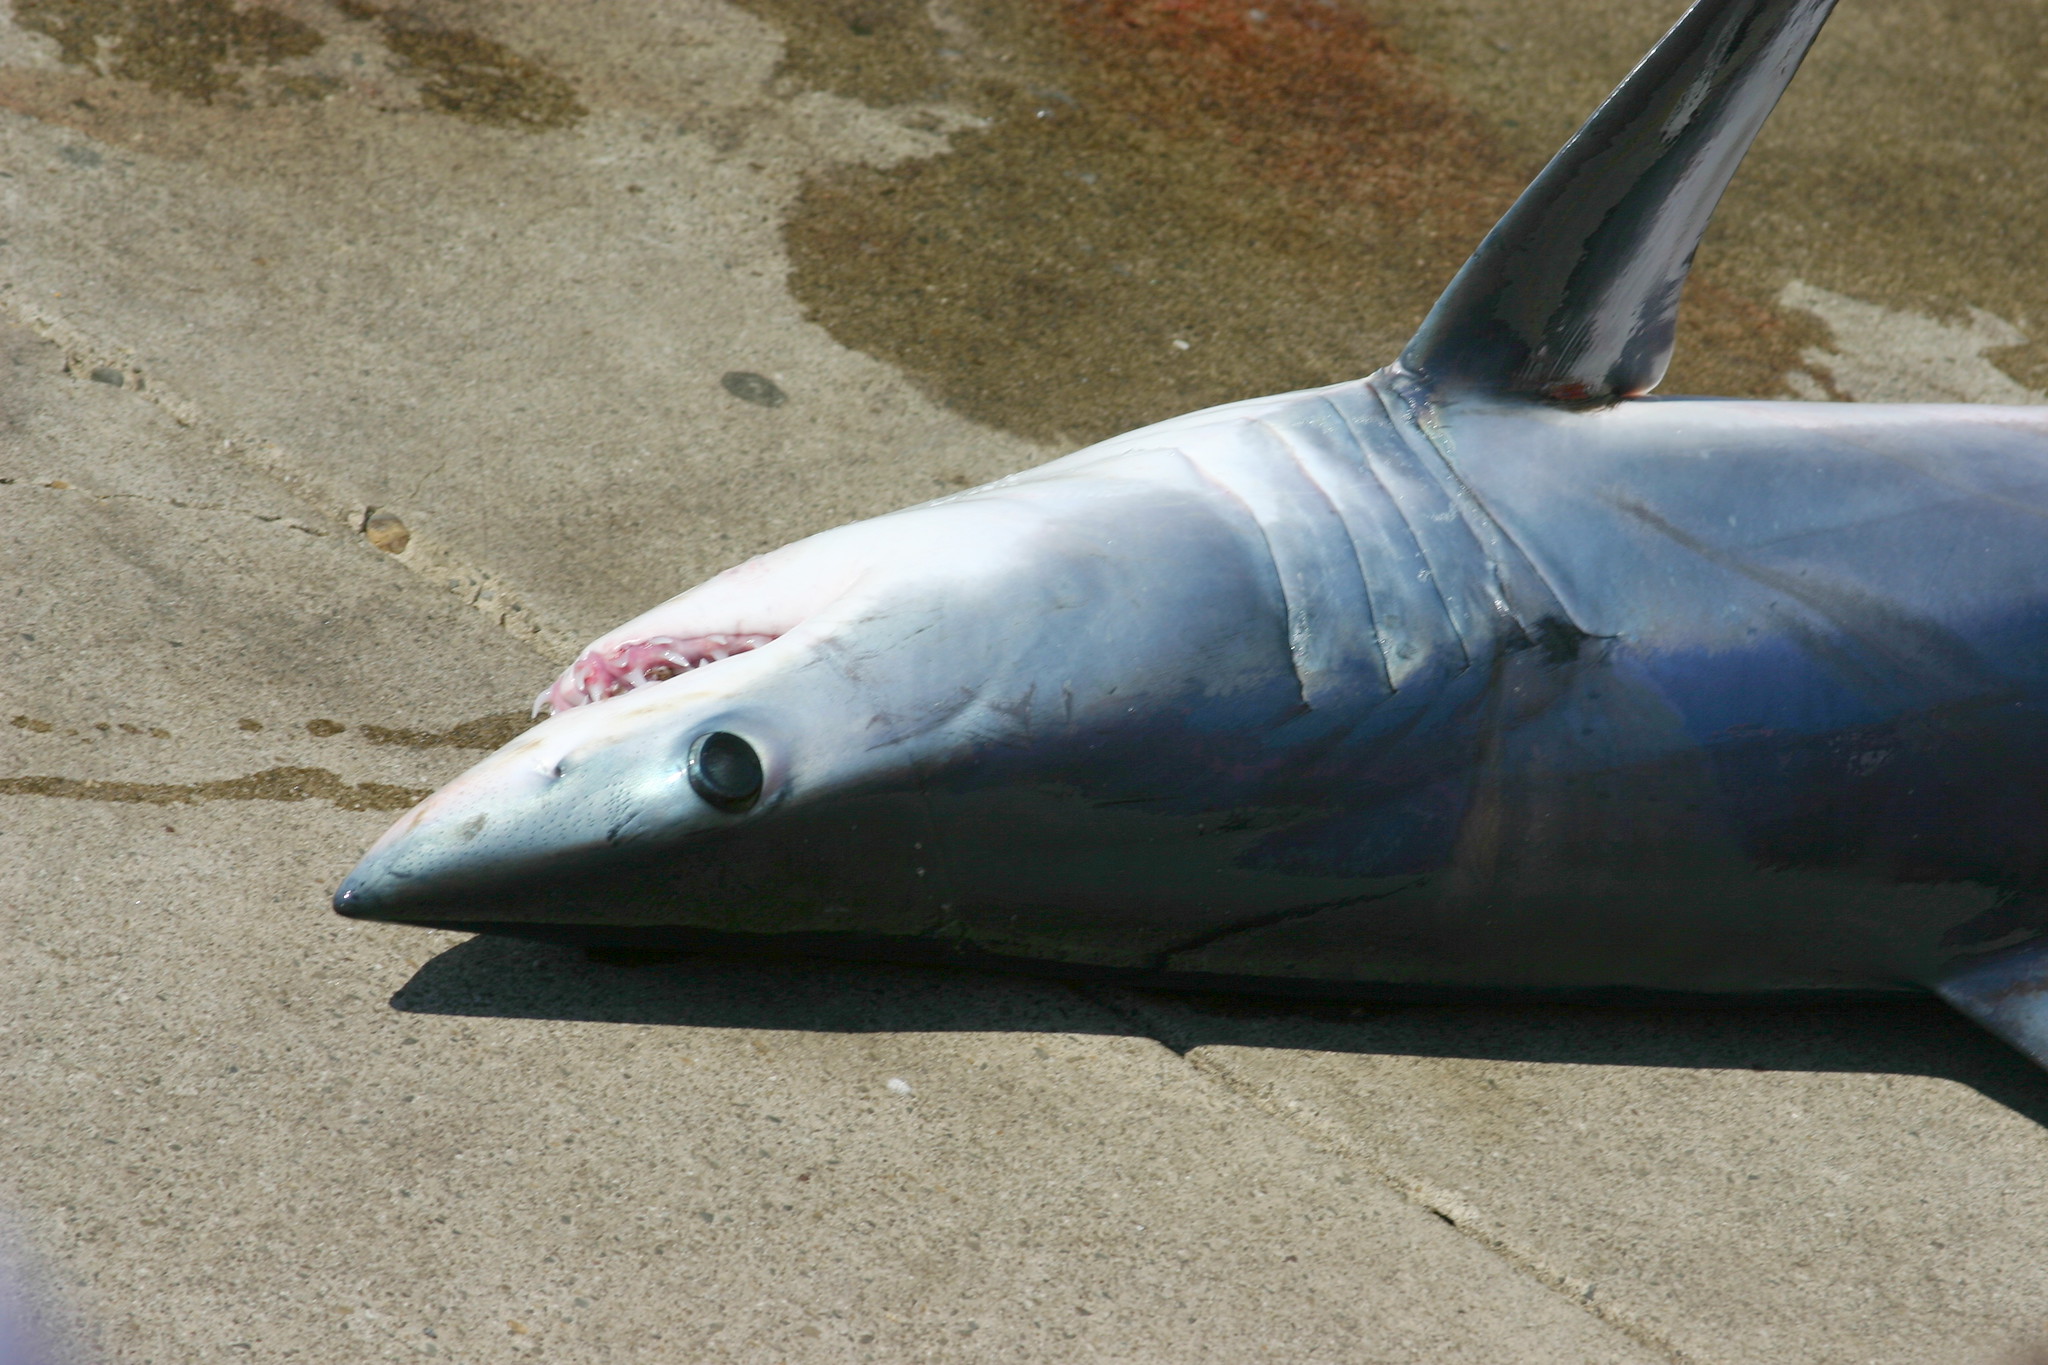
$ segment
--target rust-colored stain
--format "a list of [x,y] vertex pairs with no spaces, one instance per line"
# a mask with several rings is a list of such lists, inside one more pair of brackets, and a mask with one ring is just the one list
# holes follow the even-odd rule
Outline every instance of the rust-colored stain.
[[292,802],[323,799],[344,810],[404,810],[420,802],[429,792],[373,782],[350,784],[329,770],[299,767],[276,767],[242,777],[186,784],[137,783],[45,776],[0,777],[0,795],[26,795],[123,803],[193,804],[222,800],[262,800]]
[[287,15],[262,6],[239,7],[224,0],[14,0],[15,23],[56,40],[62,61],[207,103],[240,85],[242,71],[312,54],[325,42],[318,29]]
[[[322,101],[352,87],[346,64],[322,72],[285,65],[320,51],[328,38],[319,25],[262,5],[236,5],[227,0],[15,0],[14,18],[21,27],[56,40],[60,61],[104,78],[139,84],[158,94],[239,108]],[[465,27],[441,22],[421,8],[380,6],[360,0],[332,0],[331,16],[321,22],[338,31],[350,23],[372,24],[394,70],[416,82],[421,107],[478,124],[538,131],[568,126],[588,114],[571,84],[546,64]],[[61,108],[40,108],[34,72],[13,72],[10,106],[76,123],[70,111],[96,112],[92,101],[45,91]],[[319,19],[319,11],[302,5],[301,11]]]
[[1055,0],[1057,13],[1083,58],[1122,95],[1119,102],[1130,115],[1179,139],[1225,144],[1239,151],[1249,172],[1303,199],[1324,199],[1338,213],[1354,201],[1422,218],[1406,225],[1423,236],[1484,227],[1519,187],[1478,126],[1418,63],[1399,51],[1363,11],[1316,0],[1292,0],[1255,7],[1222,0]]
[[1683,296],[1674,356],[1668,373],[1658,388],[1659,393],[1761,398],[1789,398],[1784,379],[1787,372],[1803,365],[1802,349],[1823,344],[1830,338],[1825,325],[1810,314],[1782,310],[1722,281],[1711,260],[1696,268]]
[[[885,170],[835,169],[810,180],[786,229],[795,295],[842,342],[903,367],[937,399],[975,418],[1052,443],[1076,444],[1212,403],[1353,378],[1391,360],[1458,265],[1537,167],[1513,163],[1492,131],[1358,5],[1325,0],[1029,0],[945,9],[916,0],[741,0],[785,29],[789,77],[881,105],[937,101],[974,110],[991,124],[953,136],[951,153]],[[1776,395],[1807,337],[1767,304],[1703,279],[1692,287],[1680,362],[1666,390]]]

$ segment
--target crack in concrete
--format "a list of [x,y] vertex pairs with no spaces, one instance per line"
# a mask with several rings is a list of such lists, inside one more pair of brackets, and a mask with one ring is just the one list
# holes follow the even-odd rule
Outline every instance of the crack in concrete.
[[1456,1231],[1487,1247],[1502,1259],[1640,1345],[1664,1354],[1675,1365],[1710,1365],[1706,1359],[1684,1349],[1656,1327],[1612,1304],[1594,1299],[1595,1286],[1555,1266],[1456,1195],[1423,1179],[1384,1165],[1375,1155],[1332,1125],[1318,1122],[1313,1114],[1281,1102],[1271,1087],[1247,1082],[1221,1063],[1199,1055],[1199,1049],[1183,1056],[1192,1068],[1289,1126],[1315,1146],[1364,1167],[1390,1189],[1449,1224]]
[[[87,374],[96,369],[118,370],[136,381],[125,390],[161,408],[183,427],[196,428],[219,440],[219,448],[243,465],[320,506],[327,520],[348,530],[351,538],[376,553],[359,531],[369,510],[334,488],[311,480],[302,470],[317,467],[308,460],[293,466],[283,445],[263,437],[233,431],[206,418],[199,406],[152,377],[146,384],[130,350],[109,345],[33,302],[15,281],[0,281],[0,302],[19,324],[60,348],[70,372]],[[525,602],[523,593],[499,574],[468,564],[408,521],[411,534],[406,551],[389,557],[426,579],[442,581],[448,590],[554,664],[567,663],[579,653],[583,638]]]
[[64,480],[57,480],[23,483],[15,478],[0,478],[0,486],[14,485],[27,490],[41,489],[81,495],[98,501],[131,500],[158,506],[243,517],[267,524],[278,525],[316,537],[325,537],[330,533],[280,514],[267,514],[225,504],[196,502],[132,492],[110,492],[84,488]]
[[1137,1031],[1177,1055],[1200,1076],[1283,1123],[1314,1148],[1360,1166],[1384,1186],[1485,1247],[1514,1267],[1643,1347],[1663,1354],[1674,1365],[1713,1365],[1708,1359],[1683,1348],[1658,1328],[1611,1303],[1595,1300],[1595,1285],[1554,1266],[1534,1248],[1523,1244],[1454,1192],[1393,1167],[1335,1125],[1324,1122],[1299,1102],[1283,1100],[1273,1085],[1246,1080],[1220,1062],[1201,1055],[1202,1048],[1183,1050],[1167,1041],[1139,1007],[1112,991],[1076,987],[1077,992],[1136,1027]]
[[424,799],[428,791],[375,782],[351,784],[327,769],[276,766],[247,776],[185,784],[123,782],[35,775],[0,778],[0,796],[13,795],[142,804],[202,804],[221,800],[330,801],[339,809],[355,811],[407,809]]

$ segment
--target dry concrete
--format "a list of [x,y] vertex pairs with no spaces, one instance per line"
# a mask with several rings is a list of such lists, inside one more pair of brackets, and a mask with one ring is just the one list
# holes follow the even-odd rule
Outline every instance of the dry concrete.
[[[1039,461],[1103,425],[1369,368],[1396,345],[1471,232],[1675,13],[1675,4],[1387,1],[1293,52],[1328,80],[1205,87],[1201,118],[1180,118],[1176,82],[1215,80],[1049,4],[434,0],[403,10],[357,0],[15,0],[0,24],[0,692],[0,1229],[60,1360],[1065,1360],[1985,1362],[2048,1340],[2041,1236],[2048,1079],[1935,1009],[1286,1011],[947,973],[705,961],[635,966],[331,919],[324,895],[394,811],[504,737],[566,650],[669,592],[782,540]],[[1846,399],[2037,401],[2048,395],[2048,4],[1847,0],[1716,220],[1672,380],[1680,388]],[[1421,120],[1427,175],[1310,123],[1330,110]],[[1362,158],[1310,184],[1317,156]]]
[[1131,996],[1131,1015],[1219,1080],[1369,1169],[1598,1313],[1683,1359],[1717,1361],[1996,1362],[2047,1337],[2048,1264],[2040,1252],[2048,1186],[2038,1175],[2048,1161],[2048,1085],[2027,1063],[1935,1004],[1655,1010],[1540,1008],[1357,1010],[1286,1014]]

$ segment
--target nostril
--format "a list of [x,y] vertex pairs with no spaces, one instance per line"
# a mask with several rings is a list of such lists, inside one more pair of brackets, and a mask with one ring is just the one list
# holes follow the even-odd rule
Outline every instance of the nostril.
[[747,741],[729,732],[713,731],[698,737],[692,745],[687,759],[686,774],[692,789],[708,803],[722,810],[739,811],[751,805],[761,791],[764,778],[760,756]]

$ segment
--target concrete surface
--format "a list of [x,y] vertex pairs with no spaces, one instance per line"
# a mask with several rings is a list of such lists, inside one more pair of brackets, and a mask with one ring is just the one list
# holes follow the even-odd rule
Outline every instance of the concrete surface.
[[[1,1229],[62,1360],[1549,1360],[1993,1362],[2048,1341],[2043,1166],[2048,1079],[1934,1007],[1635,1011],[1484,1009],[1289,1010],[943,973],[701,961],[639,966],[332,920],[324,896],[393,812],[504,737],[565,652],[639,608],[753,551],[1058,454],[1063,444],[1203,403],[1354,374],[1388,357],[1483,225],[1678,7],[1387,0],[1382,5],[937,3],[908,0],[434,0],[404,9],[352,0],[16,0],[0,25],[0,560]],[[1846,0],[1716,220],[1668,388],[1835,399],[2048,398],[2048,4]]]

